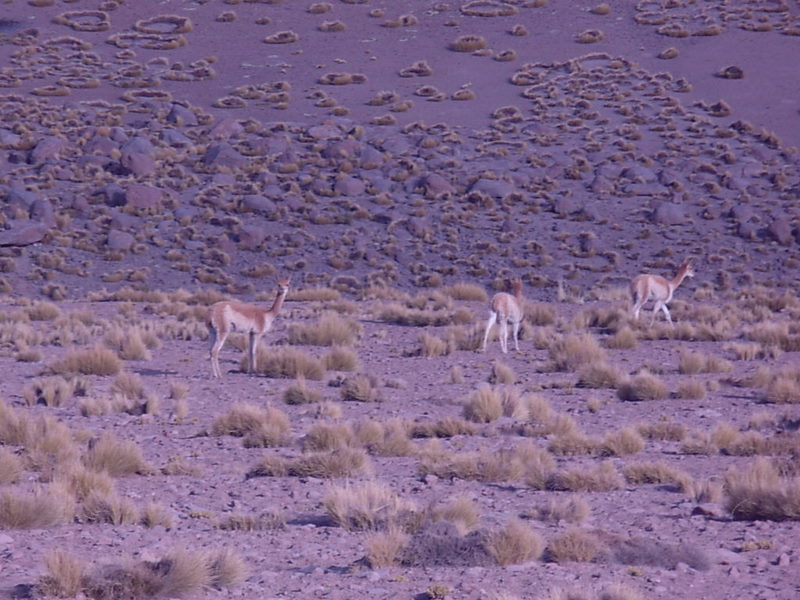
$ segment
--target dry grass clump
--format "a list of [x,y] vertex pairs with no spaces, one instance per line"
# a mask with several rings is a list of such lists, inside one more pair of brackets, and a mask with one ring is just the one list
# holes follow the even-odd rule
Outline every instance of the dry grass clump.
[[590,455],[599,454],[601,441],[595,437],[587,435],[576,426],[576,428],[568,430],[562,433],[558,433],[552,436],[549,441],[547,446],[549,451],[556,455],[562,456],[569,455]]
[[357,484],[331,485],[323,500],[323,504],[329,517],[339,526],[350,531],[356,531],[386,529],[397,524],[399,520],[416,510],[414,503],[402,499],[388,486],[375,480]]
[[314,302],[335,302],[341,300],[342,296],[339,291],[329,287],[314,287],[297,290],[290,290],[287,299],[291,301]]
[[342,346],[353,345],[362,332],[362,326],[358,322],[341,316],[334,312],[326,312],[313,324],[293,323],[288,326],[288,340],[290,344],[327,346]]
[[[271,378],[296,378],[300,376],[313,380],[321,380],[325,374],[325,366],[320,360],[298,349],[291,347],[272,348],[267,350],[259,346],[256,359],[257,366],[256,371],[261,374]],[[248,370],[248,360],[245,354],[240,364],[240,368],[243,372]]]
[[22,461],[14,452],[6,448],[0,448],[0,485],[6,485],[16,483],[24,471]]
[[36,584],[37,593],[61,597],[83,596],[98,599],[129,598],[182,597],[195,595],[208,588],[220,588],[238,585],[245,579],[247,570],[243,561],[237,554],[226,548],[212,551],[192,551],[176,548],[157,561],[128,561],[123,564],[109,564],[91,569],[82,561],[59,551],[50,555],[46,561],[47,572]]
[[150,350],[159,347],[160,342],[157,336],[151,331],[145,331],[138,327],[121,328],[117,326],[110,330],[106,335],[104,339],[105,345],[117,352],[118,356],[124,360],[149,360],[152,358]]
[[368,565],[374,569],[393,567],[398,565],[403,551],[408,545],[409,537],[400,527],[390,527],[385,531],[379,531],[371,535],[365,542],[365,546],[366,550],[365,559]]
[[732,469],[726,474],[724,487],[725,499],[725,507],[734,519],[745,520],[800,520],[800,477],[782,477],[772,463],[760,456],[743,471]]
[[775,376],[767,385],[763,393],[761,400],[766,403],[785,404],[791,404],[800,403],[800,382],[796,373],[783,373]]
[[668,389],[662,380],[655,375],[645,370],[631,378],[623,380],[617,388],[617,395],[621,400],[627,401],[662,400],[668,397]]
[[615,432],[607,434],[600,445],[600,454],[606,456],[628,456],[642,451],[645,447],[645,442],[641,435],[632,427],[624,427]]
[[498,565],[503,566],[536,560],[541,557],[544,550],[544,542],[539,534],[518,518],[512,518],[504,526],[489,533],[486,540],[486,548]]
[[121,497],[114,489],[107,491],[91,490],[81,503],[78,518],[81,522],[90,523],[107,523],[115,525],[133,524],[139,521],[139,513],[134,503],[129,499]]
[[31,321],[52,321],[58,318],[61,314],[61,312],[57,305],[51,302],[43,301],[36,301],[29,307],[25,311]]
[[247,478],[269,476],[279,477],[288,476],[325,478],[352,477],[361,474],[371,474],[372,466],[366,451],[362,449],[342,448],[327,452],[318,452],[305,454],[296,458],[288,459],[272,455],[265,455],[247,474]]
[[464,404],[463,413],[465,418],[476,423],[488,423],[496,420],[502,416],[504,411],[501,392],[487,384],[480,384],[477,389],[473,392]]
[[476,284],[462,282],[445,287],[441,291],[455,300],[463,301],[488,302],[488,296],[484,288]]
[[459,52],[473,52],[484,49],[488,46],[488,42],[482,36],[471,34],[467,34],[458,37],[449,44],[450,49]]
[[125,398],[132,399],[140,399],[145,397],[145,391],[143,382],[139,374],[122,371],[115,379],[111,387],[112,394],[117,394]]
[[359,421],[354,428],[355,435],[359,443],[372,455],[393,456],[406,456],[412,454],[414,449],[408,434],[408,425],[404,420],[395,418],[384,422],[372,420]]
[[281,445],[286,442],[290,426],[289,419],[285,413],[278,409],[270,406],[263,408],[244,402],[240,402],[233,405],[227,413],[217,416],[212,424],[211,434],[216,436],[229,435],[237,437],[244,437],[244,442],[247,447],[268,447]]
[[122,368],[122,363],[117,354],[110,349],[102,346],[97,346],[87,350],[77,349],[68,351],[65,357],[49,366],[49,371],[55,374],[62,374],[77,373],[87,375],[97,375],[106,376],[118,374]]
[[680,382],[675,392],[675,396],[682,399],[695,399],[699,400],[704,398],[706,394],[706,386],[702,381],[693,379],[688,381]]
[[590,532],[573,526],[565,532],[552,538],[547,544],[546,553],[546,558],[550,561],[558,563],[573,562],[593,562],[602,559],[607,553],[607,547],[597,536]]
[[451,310],[444,308],[430,309],[410,308],[397,303],[391,303],[380,308],[376,315],[377,319],[385,322],[408,326],[418,326],[423,327],[448,325],[458,323],[469,323],[474,321],[470,310],[462,307]]
[[662,461],[656,462],[647,461],[636,463],[628,464],[623,467],[623,475],[628,483],[637,485],[644,484],[673,484],[683,482],[691,478],[687,473],[675,469]]
[[570,470],[554,472],[548,482],[548,488],[552,490],[565,491],[609,491],[621,488],[624,482],[611,461],[605,461],[598,465],[582,469],[578,468]]
[[678,369],[681,374],[714,373],[728,372],[732,370],[732,364],[724,358],[706,355],[699,352],[681,350],[680,355]]
[[98,439],[90,442],[89,448],[83,457],[84,466],[95,471],[104,471],[113,477],[123,476],[133,474],[144,474],[149,473],[151,469],[146,462],[138,446],[132,441],[121,440],[111,433],[106,432]]
[[583,497],[570,495],[566,497],[560,497],[551,498],[546,505],[542,505],[524,513],[523,518],[531,518],[543,521],[557,522],[562,521],[569,523],[582,523],[587,519],[590,513],[590,508],[588,503]]
[[162,526],[166,529],[171,529],[173,525],[173,520],[171,512],[162,505],[151,501],[146,504],[140,515],[140,523],[147,528],[153,528],[158,526]]
[[49,378],[37,379],[25,385],[22,392],[23,398],[28,406],[42,404],[51,407],[58,407],[62,406],[72,398],[74,390],[73,385],[63,377],[53,377]]
[[286,528],[286,518],[282,513],[268,510],[256,515],[243,514],[237,513],[231,514],[220,520],[217,525],[219,529],[231,531],[248,531],[281,530]]
[[477,426],[473,423],[457,417],[444,417],[438,421],[426,422],[416,422],[410,425],[408,429],[409,435],[413,438],[448,438],[460,435],[474,435],[478,430]]
[[577,385],[580,387],[592,388],[596,389],[601,388],[617,388],[620,382],[624,377],[622,371],[617,367],[603,360],[585,364],[578,369],[578,378]]
[[314,403],[322,401],[322,395],[319,391],[309,387],[305,377],[300,377],[292,384],[286,388],[283,395],[283,399],[286,404],[292,405]]
[[11,529],[43,529],[64,523],[72,518],[74,513],[74,500],[72,496],[62,485],[53,483],[47,486],[38,488],[30,493],[8,490],[0,491],[0,527]]
[[439,356],[449,355],[454,349],[452,344],[436,336],[430,334],[426,332],[422,332],[419,336],[420,349],[419,350],[419,355],[428,358]]
[[495,360],[492,365],[492,369],[489,378],[489,383],[496,384],[514,384],[516,381],[516,375],[511,367],[498,360]]
[[556,320],[556,313],[554,309],[551,305],[546,303],[534,302],[524,299],[523,304],[524,320],[532,325],[541,327],[555,324]]
[[378,383],[376,378],[370,375],[361,373],[347,378],[342,385],[340,394],[343,401],[378,402],[382,400],[379,389],[377,387]]
[[443,505],[435,505],[428,508],[426,512],[427,517],[431,522],[442,521],[447,521],[455,526],[460,535],[465,535],[477,529],[480,523],[480,510],[476,503],[470,498],[461,494]]
[[349,447],[357,447],[358,445],[351,423],[327,423],[323,422],[314,424],[308,429],[302,439],[302,448],[304,452],[317,452]]
[[345,346],[334,346],[331,350],[322,357],[322,361],[325,368],[332,371],[346,371],[350,372],[358,370],[360,363],[357,352],[352,348]]
[[575,371],[584,365],[606,361],[605,352],[595,337],[587,333],[564,335],[552,343],[548,349],[552,364],[552,368],[557,371]]
[[685,425],[672,421],[670,418],[661,416],[656,423],[638,425],[637,428],[640,434],[647,439],[669,441],[682,441],[687,435],[688,429]]
[[523,481],[529,486],[538,489],[542,489],[556,462],[547,451],[536,447],[527,441],[512,448],[493,451],[486,449],[469,452],[456,452],[443,450],[435,439],[421,451],[418,471],[422,476],[430,474],[446,479],[456,478],[486,482]]
[[606,339],[606,346],[611,349],[624,350],[632,349],[636,347],[638,340],[638,335],[633,329],[626,325],[619,329],[611,336]]

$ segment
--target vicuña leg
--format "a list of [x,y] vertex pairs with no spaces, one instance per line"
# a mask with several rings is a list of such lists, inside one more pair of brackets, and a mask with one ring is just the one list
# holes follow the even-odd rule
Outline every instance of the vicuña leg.
[[249,356],[248,371],[250,373],[254,373],[256,369],[256,347],[258,340],[258,338],[255,333],[251,331],[248,337],[248,358]]
[[482,351],[486,351],[489,336],[491,331],[492,326],[494,325],[497,319],[497,315],[494,311],[490,311],[490,315],[487,321],[484,338],[483,337]]
[[518,353],[519,351],[518,337],[519,333],[520,325],[521,321],[514,321],[513,324],[513,335],[515,347],[515,349]]
[[508,322],[504,317],[500,322],[500,338],[501,350],[503,353],[507,353],[508,331]]
[[222,376],[219,361],[219,353],[225,342],[228,334],[227,331],[218,332],[215,328],[211,328],[211,349],[210,351],[212,367],[212,376],[219,378]]

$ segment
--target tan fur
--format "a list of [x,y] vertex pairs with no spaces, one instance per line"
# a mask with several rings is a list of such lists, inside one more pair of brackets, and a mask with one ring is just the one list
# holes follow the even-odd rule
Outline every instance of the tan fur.
[[513,331],[513,338],[516,351],[519,351],[518,334],[521,321],[523,316],[522,303],[522,281],[516,277],[512,282],[514,294],[500,292],[494,295],[491,302],[489,318],[487,322],[482,347],[482,351],[486,350],[491,328],[498,321],[500,325],[500,341],[502,353],[508,353],[508,323],[511,322]]
[[248,342],[249,372],[255,372],[256,366],[256,350],[259,339],[271,329],[274,320],[277,316],[288,292],[290,279],[286,278],[277,281],[279,288],[271,309],[263,309],[257,306],[233,300],[217,302],[209,308],[208,317],[208,324],[211,344],[210,355],[212,366],[212,376],[218,378],[222,376],[219,364],[219,353],[228,335],[233,331],[247,332],[248,336]]
[[680,266],[674,278],[670,280],[658,275],[642,274],[635,277],[631,282],[630,289],[633,303],[632,308],[633,317],[638,320],[640,311],[646,302],[652,299],[654,303],[652,325],[659,310],[663,311],[669,323],[673,324],[667,305],[671,300],[675,291],[685,278],[695,276],[692,263],[688,258]]

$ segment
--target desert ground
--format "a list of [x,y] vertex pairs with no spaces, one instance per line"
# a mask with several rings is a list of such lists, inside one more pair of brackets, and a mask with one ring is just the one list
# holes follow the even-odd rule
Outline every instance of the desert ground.
[[[0,0],[0,598],[387,598],[497,600],[794,599],[800,597],[800,154],[800,2],[793,0],[473,1],[297,0]],[[664,313],[650,300],[635,319],[629,286],[638,275],[674,294]],[[485,331],[494,299],[520,313],[518,345],[496,325]],[[232,328],[219,355],[219,377],[214,377],[208,348]],[[248,327],[259,332],[250,363]]]

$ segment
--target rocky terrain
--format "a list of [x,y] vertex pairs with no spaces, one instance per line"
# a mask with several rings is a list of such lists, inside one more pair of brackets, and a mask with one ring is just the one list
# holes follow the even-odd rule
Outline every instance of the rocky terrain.
[[[6,0],[0,1],[0,337],[0,593],[7,597],[390,598],[795,598],[798,594],[800,331],[797,326],[800,225],[800,81],[793,62],[800,38],[800,3],[789,1],[578,3],[563,0],[442,2],[201,0],[182,2]],[[259,351],[255,374],[247,374],[246,336],[234,333],[221,355],[222,379],[211,378],[207,306],[230,298],[271,308],[278,277],[291,277],[289,293]],[[671,278],[688,257],[696,275],[681,282],[669,307],[675,325],[630,317],[629,282],[643,271]],[[521,278],[524,314],[519,351],[502,354],[495,334],[480,352],[491,297]]]

